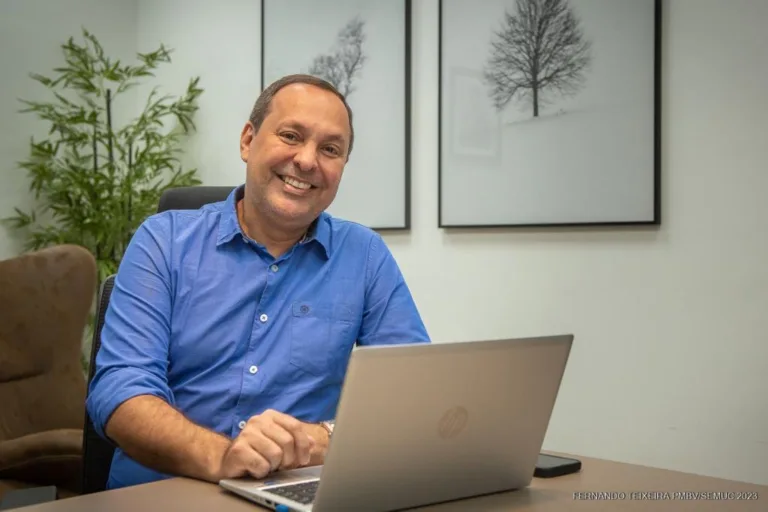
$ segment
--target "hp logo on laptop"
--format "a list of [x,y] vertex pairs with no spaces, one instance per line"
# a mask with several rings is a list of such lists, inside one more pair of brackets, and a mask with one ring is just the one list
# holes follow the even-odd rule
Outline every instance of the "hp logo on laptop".
[[445,412],[440,421],[438,427],[438,432],[441,438],[446,439],[451,439],[457,437],[464,429],[468,421],[468,412],[463,406],[458,406],[450,409]]

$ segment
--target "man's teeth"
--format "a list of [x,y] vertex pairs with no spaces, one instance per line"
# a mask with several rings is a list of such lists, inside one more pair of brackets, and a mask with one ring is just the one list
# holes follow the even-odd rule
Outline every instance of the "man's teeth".
[[296,180],[290,177],[283,177],[283,181],[292,186],[299,189],[308,189],[312,186],[310,184]]

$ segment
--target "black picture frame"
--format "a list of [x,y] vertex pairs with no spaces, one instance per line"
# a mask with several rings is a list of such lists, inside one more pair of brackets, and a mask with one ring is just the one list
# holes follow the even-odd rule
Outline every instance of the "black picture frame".
[[[328,78],[334,75],[318,70],[319,56],[325,55],[324,63],[339,56],[346,46],[334,54],[334,34],[337,44],[342,40],[342,30],[347,29],[345,41],[360,41],[354,37],[368,27],[376,27],[365,35],[363,45],[370,43],[358,87],[346,97],[354,114],[355,144],[335,200],[327,211],[333,215],[365,225],[377,231],[411,230],[411,97],[412,27],[411,0],[299,0],[302,4],[277,0],[261,0],[261,90],[278,77],[286,74],[306,72]],[[318,17],[327,15],[338,21],[339,26],[319,21]],[[271,42],[282,52],[288,51],[290,56],[277,58]],[[286,31],[272,28],[279,27],[284,19]],[[286,50],[286,44],[302,46]],[[366,78],[366,71],[377,78]],[[401,107],[392,107],[395,102],[401,102]],[[403,13],[397,21],[394,13]],[[283,44],[280,36],[291,43]],[[393,147],[397,148],[394,156],[391,152]]]
[[[589,70],[595,69],[597,57],[601,79],[612,66],[622,65],[613,72],[631,76],[622,82],[612,79],[618,85],[634,79],[643,85],[637,90],[608,95],[601,105],[596,86],[589,96],[595,102],[589,106],[615,122],[599,127],[608,137],[606,141],[588,131],[598,123],[591,119],[565,127],[564,117],[513,129],[522,136],[511,142],[501,136],[513,130],[503,126],[494,99],[501,103],[509,97],[510,85],[530,85],[509,75],[509,69],[520,64],[519,55],[504,42],[520,40],[491,34],[525,30],[525,23],[505,18],[504,11],[516,16],[516,7],[536,0],[438,0],[438,228],[468,228],[657,226],[661,224],[660,146],[661,136],[661,0],[562,0],[576,12],[575,19],[581,24],[585,12],[594,17],[584,24],[587,39]],[[537,165],[515,166],[505,159],[504,152],[523,162],[538,148],[546,149],[546,136],[556,144],[571,145],[560,154],[558,146],[536,153],[540,160],[527,159]],[[567,175],[567,179],[556,180],[573,170],[574,161],[591,162],[580,170],[592,180]],[[610,151],[617,151],[611,141],[620,141],[628,155],[640,155],[630,163]],[[624,18],[620,27],[615,26],[621,10],[645,15]],[[611,109],[619,105],[637,117],[621,118]],[[577,77],[584,52],[572,58]],[[563,134],[582,135],[581,147]],[[613,171],[628,173],[626,180],[606,174]],[[532,96],[528,89],[529,117],[533,120]],[[596,44],[588,30],[606,37]],[[451,124],[453,117],[462,118],[460,129]],[[526,118],[518,112],[509,125]],[[621,44],[628,54],[622,56],[615,46]],[[629,134],[639,134],[639,140],[630,143]],[[484,63],[473,68],[462,63]],[[498,43],[494,59],[492,42]],[[473,50],[481,46],[487,49],[479,53]],[[462,111],[455,105],[466,101]],[[457,110],[447,116],[449,106]],[[580,108],[578,100],[569,106]],[[508,146],[517,146],[515,154]],[[599,213],[600,204],[607,211]],[[556,26],[580,27],[576,24]]]

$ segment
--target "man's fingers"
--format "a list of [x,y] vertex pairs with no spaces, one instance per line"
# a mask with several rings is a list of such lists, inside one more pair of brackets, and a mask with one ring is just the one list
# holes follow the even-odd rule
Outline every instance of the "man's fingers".
[[253,448],[247,440],[241,438],[234,441],[232,445],[225,456],[224,465],[225,466],[223,478],[236,478],[249,474],[255,478],[262,478],[268,474],[271,470],[269,461]]
[[293,455],[292,459],[284,458],[283,464],[280,469],[292,469],[304,466],[308,464],[311,456],[310,447],[311,446],[305,435],[300,435],[292,440],[292,445]]
[[298,465],[303,466],[309,464],[311,457],[311,452],[315,445],[315,441],[308,435],[304,428],[304,424],[295,418],[281,413],[274,413],[274,420],[294,435],[297,463]]
[[281,413],[274,411],[270,411],[269,417],[275,422],[292,434],[296,435],[303,432],[302,423],[298,420],[292,416]]
[[250,475],[257,479],[265,478],[272,470],[270,462],[259,453],[254,450],[248,461],[247,470]]
[[267,460],[271,472],[277,469],[282,465],[284,454],[283,449],[273,440],[269,437],[261,430],[253,430],[249,432],[243,431],[241,434],[247,439],[250,446],[264,458]]
[[294,440],[296,453],[297,463],[300,466],[305,466],[309,464],[311,457],[312,450],[315,445],[314,439],[308,434],[302,431],[301,434],[296,436]]
[[247,427],[239,434],[248,439],[249,444],[267,460],[272,471],[279,469],[291,469],[309,464],[315,442],[304,429],[303,423],[291,416],[272,410],[268,410],[263,413],[250,419]]
[[277,467],[288,469],[295,467],[297,464],[297,455],[295,447],[295,440],[294,435],[279,424],[275,423],[268,423],[262,428],[262,433],[281,449],[281,457]]
[[[273,410],[269,410],[264,413],[263,417],[272,419],[273,422],[287,431],[292,437],[292,449],[293,453],[284,460],[283,468],[290,468],[307,465],[311,459],[311,451],[314,446],[314,440],[310,440],[309,436],[304,429],[303,423],[294,417]],[[291,448],[285,447],[286,454]]]
[[[310,463],[312,451],[316,444],[314,440],[309,434],[305,436],[300,436],[296,438],[296,452],[298,460],[298,464],[301,466],[305,466]],[[304,440],[306,440],[306,444],[304,444]]]

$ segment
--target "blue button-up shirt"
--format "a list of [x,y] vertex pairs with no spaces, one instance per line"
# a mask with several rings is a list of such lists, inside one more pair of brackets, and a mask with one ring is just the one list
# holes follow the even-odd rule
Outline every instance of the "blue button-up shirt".
[[[123,402],[140,394],[161,397],[196,423],[234,438],[238,435],[241,422],[270,408],[311,423],[334,418],[348,359],[354,345],[429,342],[428,335],[399,268],[380,236],[366,227],[322,213],[305,239],[277,259],[243,233],[234,206],[244,191],[241,185],[224,201],[195,210],[162,212],[145,220],[125,251],[115,282],[101,335],[102,344],[96,359],[96,372],[88,390],[87,409],[100,436],[112,412]],[[118,448],[114,456],[108,485],[109,489],[170,477],[137,464]]]

